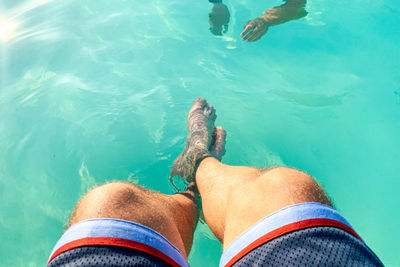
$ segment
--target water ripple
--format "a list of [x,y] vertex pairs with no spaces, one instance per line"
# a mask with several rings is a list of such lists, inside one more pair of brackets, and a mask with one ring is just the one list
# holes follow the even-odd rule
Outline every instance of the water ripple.
[[[29,38],[50,39],[58,36],[57,33],[56,20],[49,20],[49,17],[57,17],[61,11],[63,5],[58,4],[57,7],[49,5],[55,0],[30,0],[32,1],[27,1],[13,8],[8,9],[0,8],[0,42],[11,44]],[[38,12],[31,12],[43,7],[47,8]],[[46,20],[42,21],[45,16]]]

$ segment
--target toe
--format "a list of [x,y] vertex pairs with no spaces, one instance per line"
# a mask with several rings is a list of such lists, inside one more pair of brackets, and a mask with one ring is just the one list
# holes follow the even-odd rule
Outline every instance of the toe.
[[212,107],[214,106],[210,105],[206,107],[205,106],[204,113],[205,115],[209,117],[212,121],[215,121],[216,117],[216,110]]
[[199,97],[195,99],[194,102],[206,102],[205,98]]
[[198,97],[200,98],[196,98],[193,103],[193,106],[200,106],[202,108],[206,106],[207,106],[207,102],[204,98]]
[[206,100],[203,98],[198,98],[196,99],[195,99],[191,108],[188,113],[188,119],[189,119],[194,115],[199,113],[200,112],[204,112],[205,109],[207,109],[208,105]]

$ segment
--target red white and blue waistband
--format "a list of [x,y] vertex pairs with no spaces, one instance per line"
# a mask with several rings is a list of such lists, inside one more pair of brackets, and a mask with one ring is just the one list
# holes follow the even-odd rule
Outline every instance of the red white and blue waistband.
[[62,236],[54,248],[48,262],[49,262],[57,256],[64,252],[78,247],[99,245],[112,246],[116,246],[134,249],[150,254],[168,263],[173,266],[189,267],[188,262],[177,248],[170,243],[165,237],[153,230],[142,225],[128,221],[113,219],[102,218],[100,219],[92,219],[83,221],[76,224],[69,228]]
[[266,217],[258,222],[237,238],[229,245],[223,253],[220,262],[220,267],[228,267],[232,265],[252,250],[261,245],[273,239],[293,231],[299,230],[312,227],[327,226],[339,228],[348,232],[361,239],[346,220],[335,210],[329,206],[318,203],[304,203],[286,207]]

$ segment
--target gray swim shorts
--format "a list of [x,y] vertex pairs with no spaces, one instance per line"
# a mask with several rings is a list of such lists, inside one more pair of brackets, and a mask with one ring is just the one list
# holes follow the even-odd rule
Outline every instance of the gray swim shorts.
[[[330,207],[319,203],[303,203],[284,208],[266,217],[254,225],[230,244],[223,253],[220,262],[220,266],[328,266],[384,266],[373,252],[372,252],[344,218],[337,211]],[[77,223],[65,232],[55,247],[48,261],[48,266],[152,266],[190,266],[182,254],[167,240],[163,236],[151,229],[136,223],[113,219],[93,219]]]

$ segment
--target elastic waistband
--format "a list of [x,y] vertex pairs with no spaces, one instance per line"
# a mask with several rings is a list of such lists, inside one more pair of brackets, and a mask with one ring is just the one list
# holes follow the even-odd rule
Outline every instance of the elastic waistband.
[[71,249],[84,246],[90,246],[99,245],[124,247],[142,251],[161,259],[173,266],[178,266],[189,267],[188,263],[179,250],[160,234],[153,230],[145,226],[128,221],[115,219],[102,218],[100,219],[93,219],[82,221],[72,226],[65,232],[57,243],[52,252],[48,262],[60,254]]
[[311,227],[328,226],[339,228],[344,230],[352,234],[361,240],[361,239],[346,220],[335,210],[333,208],[323,204],[317,203],[303,203],[286,207],[264,218],[251,227],[232,242],[223,253],[220,262],[220,267],[232,266],[237,261],[249,252],[259,246],[275,238],[290,232]]

